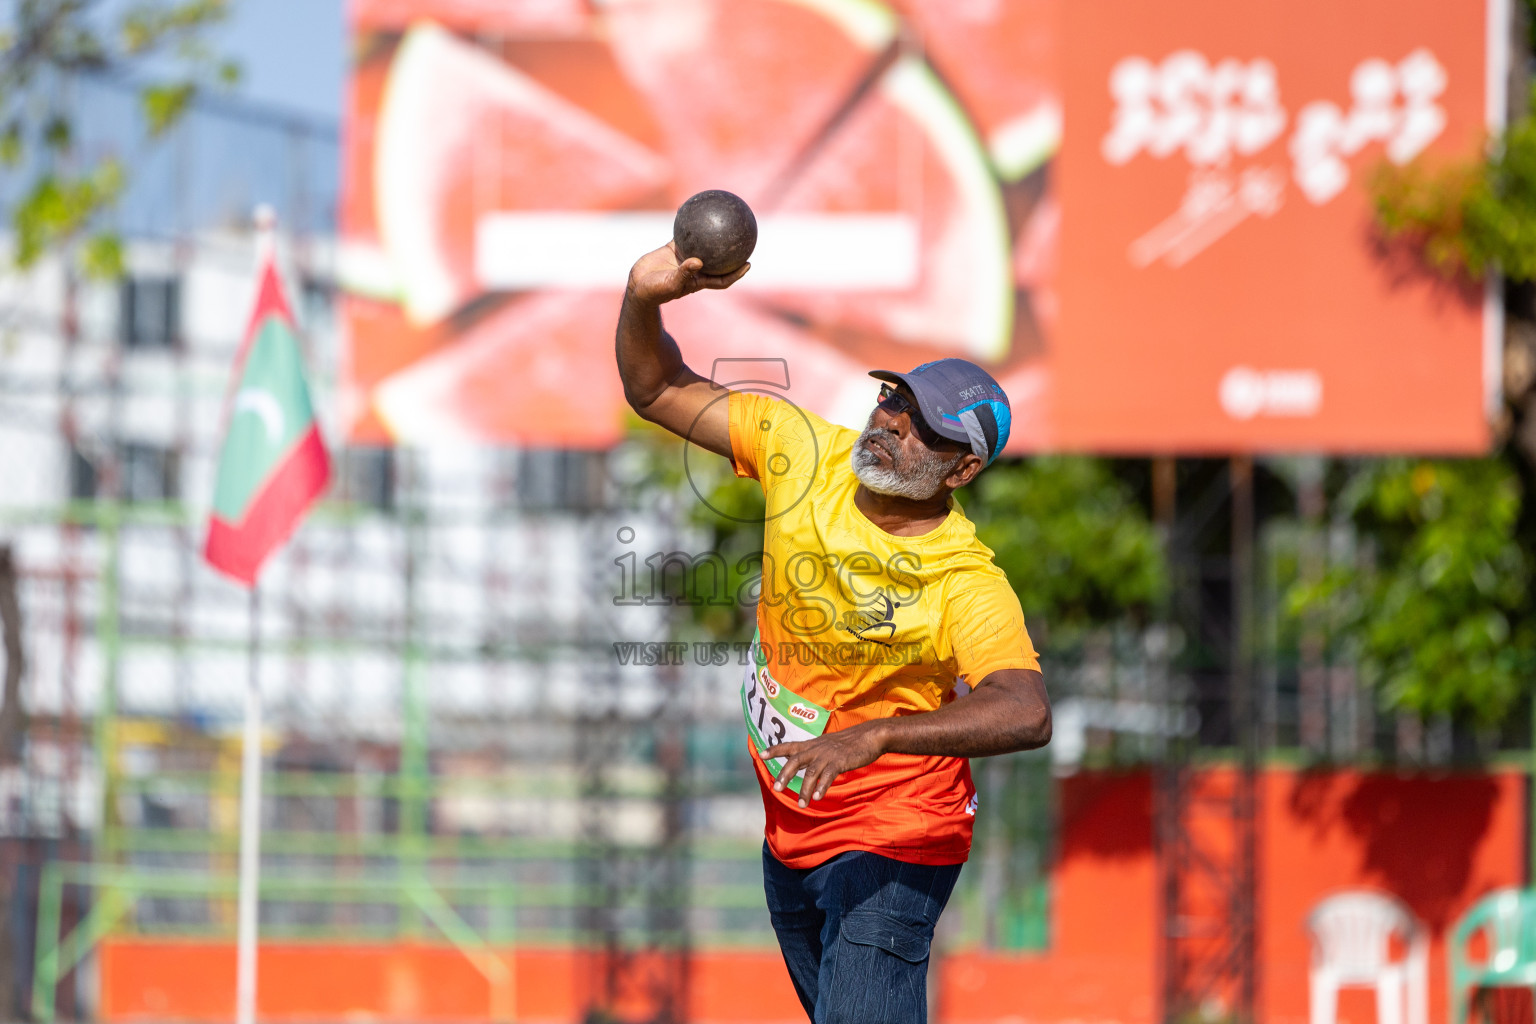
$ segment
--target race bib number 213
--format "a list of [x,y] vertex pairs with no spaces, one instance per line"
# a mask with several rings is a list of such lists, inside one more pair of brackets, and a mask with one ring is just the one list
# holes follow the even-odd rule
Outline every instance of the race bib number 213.
[[[754,637],[749,664],[743,678],[741,693],[742,705],[748,733],[754,748],[759,754],[769,747],[780,743],[804,741],[820,736],[825,730],[829,717],[829,710],[807,700],[773,678],[766,665],[767,657]],[[777,777],[784,764],[784,759],[774,758],[765,762],[770,772]],[[797,794],[801,792],[801,773],[787,782],[787,788]]]

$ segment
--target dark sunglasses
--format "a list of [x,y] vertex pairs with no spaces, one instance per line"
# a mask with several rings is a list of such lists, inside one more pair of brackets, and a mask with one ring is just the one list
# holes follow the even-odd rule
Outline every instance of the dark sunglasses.
[[892,415],[908,414],[910,423],[924,445],[931,449],[937,447],[944,439],[933,430],[924,417],[920,409],[907,397],[888,384],[881,384],[877,405]]

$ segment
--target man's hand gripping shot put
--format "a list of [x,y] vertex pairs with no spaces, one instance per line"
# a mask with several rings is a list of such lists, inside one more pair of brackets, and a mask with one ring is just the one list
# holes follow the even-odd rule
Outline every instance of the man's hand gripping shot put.
[[985,370],[962,359],[940,359],[907,372],[871,371],[883,383],[863,432],[837,426],[774,396],[722,388],[692,371],[661,323],[660,306],[703,288],[726,289],[749,270],[709,277],[695,258],[680,263],[671,244],[642,257],[632,268],[617,331],[616,356],[627,399],[640,416],[732,461],[736,474],[761,481],[766,501],[761,590],[750,662],[741,684],[742,710],[766,809],[764,881],[770,915],[796,992],[814,1024],[926,1021],[926,970],[933,930],[969,852],[977,798],[966,759],[1040,747],[1050,739],[1052,715],[1017,597],[951,494],[974,479],[1005,447],[1011,416],[1007,395]]

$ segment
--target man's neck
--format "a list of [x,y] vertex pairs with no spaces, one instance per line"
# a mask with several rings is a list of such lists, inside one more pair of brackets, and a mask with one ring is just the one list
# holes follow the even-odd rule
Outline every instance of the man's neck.
[[949,513],[948,500],[950,492],[945,488],[929,499],[919,500],[877,493],[860,483],[857,488],[854,499],[855,505],[876,527],[895,536],[912,537],[928,533],[943,523]]

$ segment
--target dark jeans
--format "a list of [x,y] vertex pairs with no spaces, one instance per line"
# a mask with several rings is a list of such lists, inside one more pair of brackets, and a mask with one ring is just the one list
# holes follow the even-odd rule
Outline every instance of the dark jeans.
[[776,860],[765,843],[763,853],[765,889],[772,922],[795,990],[813,1024],[923,1024],[927,1018],[927,975],[929,951],[934,929],[959,874],[961,865],[931,866],[909,864],[868,852],[847,852],[811,869],[793,869]]

